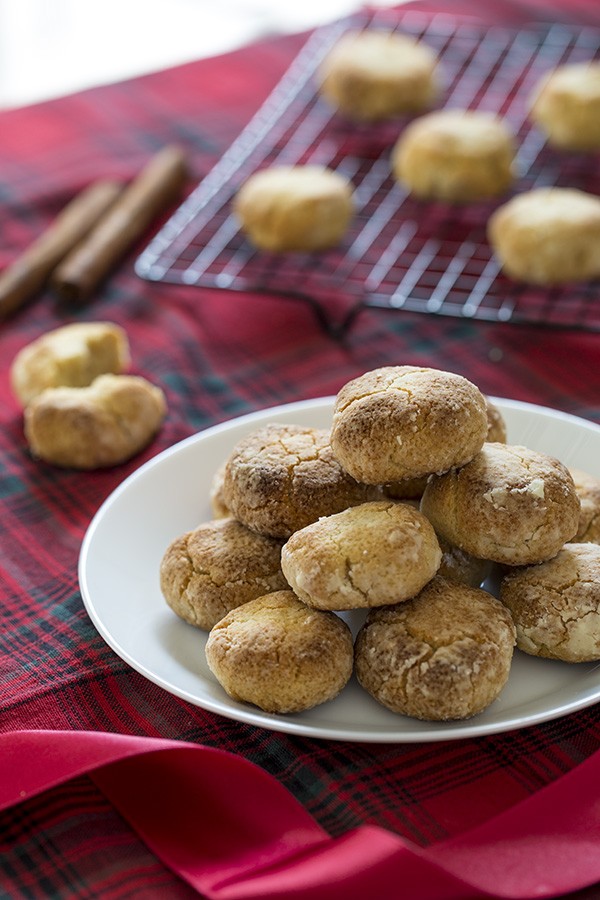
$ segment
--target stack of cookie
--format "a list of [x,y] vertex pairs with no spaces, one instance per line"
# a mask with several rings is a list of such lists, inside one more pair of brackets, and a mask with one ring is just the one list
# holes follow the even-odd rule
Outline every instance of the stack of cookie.
[[[240,441],[215,477],[212,500],[215,519],[174,540],[161,562],[161,588],[168,605],[187,622],[210,632],[206,646],[207,664],[230,696],[274,713],[299,712],[336,697],[353,673],[374,698],[393,711],[423,719],[443,721],[471,717],[485,708],[499,695],[509,676],[515,642],[526,651],[569,660],[574,640],[578,659],[600,658],[600,626],[592,622],[591,604],[600,610],[600,545],[567,543],[591,531],[600,518],[600,485],[578,474],[582,503],[572,475],[559,460],[507,443],[503,418],[477,387],[458,374],[427,368],[399,366],[373,370],[343,386],[336,399],[331,430],[269,423]],[[533,570],[535,584],[548,583],[548,598],[539,600],[537,632],[512,598],[527,592],[516,580]],[[503,602],[480,587],[492,565],[506,572]],[[567,558],[570,585],[564,608],[556,602],[554,568]],[[366,615],[354,642],[344,614],[350,609]]]

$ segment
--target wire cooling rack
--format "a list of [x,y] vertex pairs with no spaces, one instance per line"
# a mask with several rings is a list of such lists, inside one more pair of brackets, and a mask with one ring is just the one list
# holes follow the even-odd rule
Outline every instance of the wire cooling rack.
[[[486,239],[486,225],[490,214],[502,201],[453,206],[414,199],[395,182],[390,173],[390,151],[406,122],[400,120],[375,126],[355,125],[336,114],[316,90],[316,72],[326,54],[347,28],[379,27],[397,29],[429,44],[438,53],[444,88],[441,105],[448,108],[478,109],[502,115],[518,138],[516,192],[549,185],[570,186],[600,195],[600,162],[597,154],[564,154],[551,149],[527,115],[528,97],[542,75],[558,65],[600,56],[600,31],[593,28],[573,28],[560,24],[528,26],[517,31],[502,27],[485,28],[441,14],[431,19],[414,12],[379,11],[355,15],[319,29],[310,38],[272,94],[214,168],[175,213],[136,261],[136,272],[146,279],[240,291],[268,292],[309,302],[325,327],[334,334],[347,329],[360,309],[371,307],[502,322],[531,323],[600,331],[600,285],[588,283],[547,289],[517,284],[502,274]],[[325,164],[352,179],[358,213],[341,247],[321,253],[272,253],[255,250],[242,235],[231,209],[232,198],[251,173],[268,165]]]

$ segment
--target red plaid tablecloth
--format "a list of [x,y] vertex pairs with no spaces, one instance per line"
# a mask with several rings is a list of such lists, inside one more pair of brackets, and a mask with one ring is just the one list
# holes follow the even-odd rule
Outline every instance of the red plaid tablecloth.
[[[364,311],[342,341],[328,337],[305,305],[276,298],[146,283],[133,274],[133,262],[149,234],[82,310],[60,309],[49,292],[0,327],[0,536],[0,731],[36,728],[109,731],[199,742],[243,754],[280,780],[328,832],[338,835],[362,823],[378,824],[423,846],[471,827],[557,778],[600,747],[600,715],[597,706],[549,723],[491,737],[435,744],[377,745],[310,740],[264,730],[219,717],[171,696],[128,667],[102,640],[84,610],[77,582],[77,557],[86,528],[102,501],[140,463],[193,432],[249,411],[289,401],[335,393],[344,382],[370,368],[388,364],[430,365],[462,373],[487,393],[547,405],[600,422],[600,337],[595,334],[473,322],[415,314]],[[265,98],[304,41],[303,35],[270,40],[227,55],[0,115],[0,266],[26,246],[78,190],[97,177],[131,177],[160,146],[175,142],[186,148],[196,181],[204,176]],[[126,327],[132,345],[133,369],[165,390],[170,410],[164,428],[146,452],[121,467],[93,473],[65,471],[34,462],[26,452],[20,411],[9,389],[8,368],[17,350],[43,332],[72,320],[112,320]],[[0,897],[64,898],[185,897],[194,894],[147,850],[89,779],[81,777],[0,816]],[[580,7],[594,14],[592,3]]]

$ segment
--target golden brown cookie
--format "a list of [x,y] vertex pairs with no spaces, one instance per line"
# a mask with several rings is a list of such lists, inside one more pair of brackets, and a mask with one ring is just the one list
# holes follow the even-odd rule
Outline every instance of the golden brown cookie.
[[10,373],[12,388],[20,403],[25,406],[46,388],[63,386],[78,387],[88,386],[97,376],[107,373],[118,374],[124,371],[130,363],[128,337],[120,326],[110,322],[86,322],[66,325],[46,333],[23,348],[16,356],[12,364]]
[[488,430],[486,438],[486,442],[494,442],[507,443],[507,433],[506,424],[503,415],[495,404],[487,397],[485,397],[487,417],[488,419]]
[[385,500],[362,504],[322,519],[293,534],[282,549],[282,569],[291,587],[304,602],[314,608],[336,610],[371,607],[401,602],[415,595],[436,572],[441,562],[441,551],[433,529],[425,517],[411,505]]
[[438,534],[448,542],[477,557],[509,565],[524,565],[545,560],[555,555],[565,542],[572,539],[577,530],[579,518],[579,501],[571,475],[563,464],[554,458],[521,446],[487,442],[474,459],[464,467],[430,478],[421,501],[421,510],[429,518]]
[[314,165],[308,166],[277,166],[257,172],[248,179],[235,197],[234,208],[242,229],[249,239],[257,248],[275,252],[324,250],[337,245],[343,238],[353,217],[354,207],[352,187],[344,176],[324,167]]
[[206,644],[206,659],[211,670],[228,695],[235,700],[253,704],[268,712],[281,714],[306,710],[332,699],[343,689],[352,674],[353,662],[353,642],[350,630],[343,620],[332,613],[308,609],[290,590],[271,593],[231,610],[211,631]]
[[546,74],[535,90],[531,102],[530,117],[547,135],[549,143],[561,149],[573,151],[588,151],[600,149],[600,63],[595,60],[581,63],[564,65]]
[[576,491],[580,500],[580,515],[578,529],[573,542],[593,542],[600,545],[600,480],[588,473],[578,469],[570,469],[574,482]]
[[507,192],[514,179],[515,142],[513,135],[503,121],[490,114],[476,111],[445,109],[419,117],[407,126],[393,148],[391,162],[394,177],[418,198],[460,203],[499,196]]
[[342,114],[359,121],[377,121],[424,110],[432,104],[438,93],[436,78],[436,55],[429,47],[407,36],[384,30],[369,29],[362,31],[350,31],[343,36],[325,58],[318,73],[318,86],[321,94]]
[[419,477],[465,464],[479,451],[486,437],[488,424],[485,399],[477,387],[460,375],[435,369],[410,366],[391,366],[373,370],[347,383],[339,392],[335,401],[331,442],[334,453],[342,466],[357,480],[372,484],[382,484]]
[[357,482],[345,472],[333,456],[327,430],[300,426],[273,423],[259,429],[240,441],[234,449],[226,464],[223,488],[223,500],[233,516],[249,528],[274,537],[285,538],[322,516],[329,515],[366,500],[374,495],[373,490]]
[[281,569],[281,542],[255,533],[231,518],[224,518],[217,521],[207,522],[175,539],[166,550],[160,565],[160,586],[165,600],[177,615],[192,625],[209,630],[232,609],[257,597],[288,586]]
[[510,611],[516,626],[518,647],[528,654],[571,662],[579,662],[600,659],[600,546],[593,543],[567,543],[553,559],[537,565],[521,568],[507,574],[501,582],[500,598]]
[[453,583],[437,576],[416,597],[403,604],[371,611],[357,637],[355,648],[355,669],[359,682],[378,702],[395,712],[420,719],[440,721],[469,718],[482,711],[498,697],[508,679],[515,641],[515,629],[508,611],[490,594],[479,589]]
[[449,581],[467,585],[473,587],[480,587],[485,579],[490,575],[492,568],[492,563],[488,560],[476,557],[447,542],[442,537],[438,536],[438,540],[442,551],[442,560],[437,574],[445,578]]
[[537,189],[517,195],[493,213],[488,224],[489,241],[504,271],[512,278],[526,282],[543,285],[586,281],[600,276],[600,198],[580,190],[554,187]]
[[25,433],[32,455],[56,466],[79,469],[94,469],[116,465],[127,460],[143,449],[157,433],[166,413],[166,402],[162,390],[141,377],[135,376],[106,374],[98,377],[87,387],[66,387],[48,388],[30,402],[24,413]]
[[225,502],[223,495],[223,489],[225,473],[225,464],[223,464],[215,473],[211,482],[209,490],[209,501],[213,518],[218,519],[230,516],[230,512]]

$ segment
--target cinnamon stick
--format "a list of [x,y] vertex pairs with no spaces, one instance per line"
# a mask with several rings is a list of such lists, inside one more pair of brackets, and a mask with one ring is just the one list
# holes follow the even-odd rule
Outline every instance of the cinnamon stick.
[[23,253],[0,274],[0,320],[4,319],[27,303],[43,286],[54,268],[93,227],[114,202],[122,188],[114,181],[97,181],[82,191],[62,210],[51,224]]
[[65,300],[79,302],[85,300],[140,235],[147,229],[158,214],[162,212],[179,197],[187,178],[187,169],[182,151],[174,146],[167,146],[153,157],[136,178],[124,190],[119,199],[80,245],[64,259],[55,272],[52,281],[55,290]]

